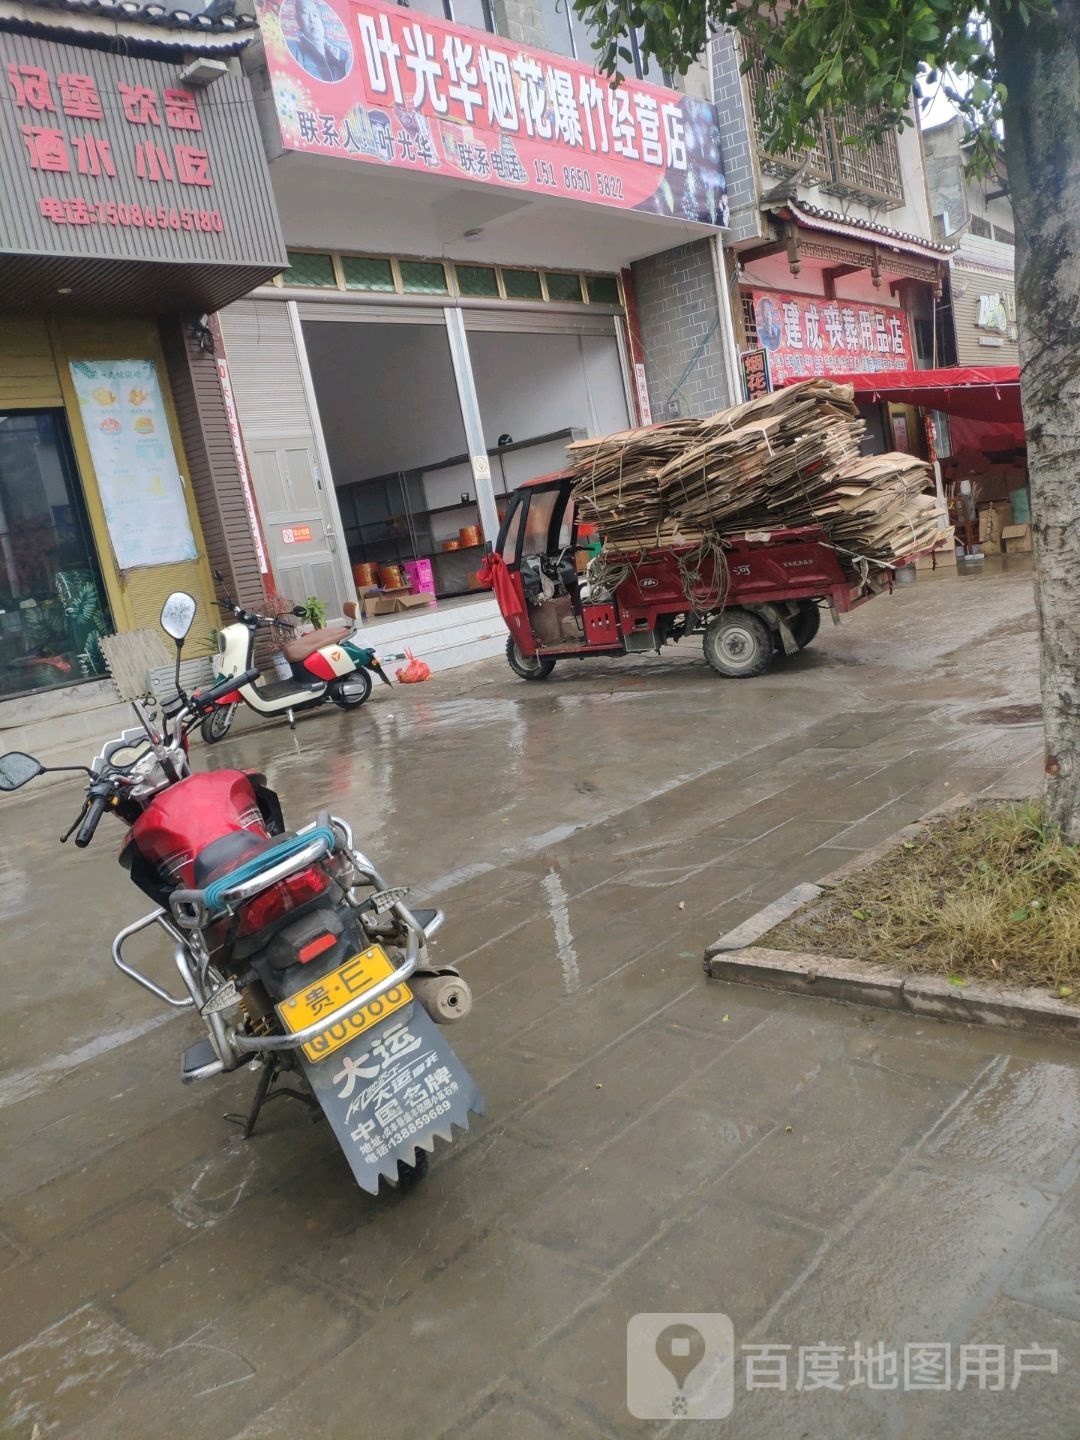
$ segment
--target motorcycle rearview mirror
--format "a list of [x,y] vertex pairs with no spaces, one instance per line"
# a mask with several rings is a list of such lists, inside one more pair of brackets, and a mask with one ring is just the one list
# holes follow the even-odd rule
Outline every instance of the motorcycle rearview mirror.
[[44,768],[36,758],[24,752],[12,751],[0,757],[0,790],[9,791],[15,790],[44,772]]
[[195,599],[185,592],[174,592],[166,598],[162,609],[160,622],[162,628],[179,646],[187,636],[194,620],[197,608]]
[[176,647],[176,658],[174,680],[177,692],[183,694],[181,685],[180,672],[183,643],[192,626],[197,608],[195,599],[189,593],[177,591],[170,594],[166,599],[162,609],[160,621],[162,629],[174,640]]
[[306,619],[308,615],[307,609],[303,606],[297,605],[291,611],[292,615],[301,619]]

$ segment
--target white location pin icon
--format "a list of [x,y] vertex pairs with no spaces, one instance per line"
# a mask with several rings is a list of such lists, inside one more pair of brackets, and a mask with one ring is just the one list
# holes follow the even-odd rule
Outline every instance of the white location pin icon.
[[687,1407],[684,1391],[686,1381],[703,1359],[707,1349],[705,1339],[697,1328],[684,1322],[667,1326],[657,1337],[655,1351],[657,1358],[673,1377],[678,1390],[672,1401],[672,1414],[685,1416]]

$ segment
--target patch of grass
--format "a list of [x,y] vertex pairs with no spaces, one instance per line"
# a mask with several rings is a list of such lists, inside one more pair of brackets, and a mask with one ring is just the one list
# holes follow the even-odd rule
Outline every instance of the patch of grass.
[[956,812],[928,826],[922,837],[906,841],[884,859],[844,880],[815,907],[774,929],[760,943],[771,948],[824,953],[944,973],[961,985],[966,979],[983,979],[1021,986],[1047,986],[1057,994],[1080,1002],[1080,851],[1046,828],[1040,803],[991,803]]

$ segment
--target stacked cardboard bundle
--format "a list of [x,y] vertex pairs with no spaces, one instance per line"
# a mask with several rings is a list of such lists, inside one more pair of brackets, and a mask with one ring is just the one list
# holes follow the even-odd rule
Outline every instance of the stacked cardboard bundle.
[[693,442],[702,422],[688,419],[619,432],[604,437],[573,442],[568,448],[569,467],[579,476],[574,490],[581,518],[598,525],[610,545],[624,549],[675,544],[676,522],[666,518],[658,477],[664,466]]
[[835,513],[824,523],[835,545],[856,554],[891,563],[910,555],[952,544],[951,527],[941,527],[942,509],[934,496],[924,493],[928,478],[926,463],[909,455],[894,453],[863,458],[844,468],[843,475],[834,486]]
[[927,464],[907,454],[860,457],[859,443],[864,427],[852,399],[852,388],[822,379],[804,382],[721,412],[705,421],[682,420],[571,445],[570,462],[579,477],[574,489],[582,517],[596,523],[611,549],[699,543],[703,536],[724,536],[812,524],[823,525],[839,548],[887,564],[943,541],[936,501],[923,493],[930,481]]

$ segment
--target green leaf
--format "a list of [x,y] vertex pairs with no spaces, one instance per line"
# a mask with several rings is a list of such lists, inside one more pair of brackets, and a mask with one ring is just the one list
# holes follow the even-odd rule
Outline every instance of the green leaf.
[[1065,999],[1070,997],[1073,993],[1072,987],[1064,984],[1058,986],[1057,993],[1058,997]]
[[1010,912],[1009,919],[1015,922],[1022,922],[1029,919],[1031,912],[1027,907],[1019,907]]
[[866,920],[870,918],[869,913],[865,908],[856,908],[851,913],[853,917],[859,920]]
[[902,842],[902,848],[909,851],[917,849],[916,842],[909,840]]
[[959,988],[967,984],[968,983],[966,978],[962,976],[953,974],[948,977],[948,985]]

